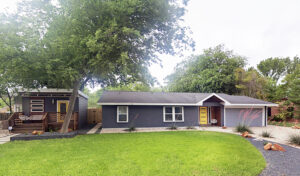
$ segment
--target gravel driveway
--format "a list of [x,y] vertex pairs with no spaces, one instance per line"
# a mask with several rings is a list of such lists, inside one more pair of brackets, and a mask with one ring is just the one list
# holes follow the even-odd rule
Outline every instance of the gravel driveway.
[[251,129],[254,133],[256,138],[257,137],[262,137],[260,136],[263,131],[269,131],[273,138],[268,139],[264,138],[267,140],[274,141],[272,142],[277,142],[281,143],[288,144],[288,140],[290,135],[295,134],[299,134],[300,136],[300,129],[294,129],[290,127],[285,127],[270,125],[266,126],[268,127],[251,127]]
[[258,140],[254,138],[250,138],[252,139],[248,139],[263,155],[267,163],[267,167],[266,168],[260,175],[261,176],[299,176],[300,174],[300,149],[285,145],[279,144],[286,149],[286,152],[274,151],[266,151],[263,149],[264,143],[264,141]]

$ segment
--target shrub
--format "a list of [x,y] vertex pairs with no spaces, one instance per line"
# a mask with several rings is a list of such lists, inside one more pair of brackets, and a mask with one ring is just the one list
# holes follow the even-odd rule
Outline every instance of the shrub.
[[136,128],[133,126],[129,127],[129,128],[124,130],[124,131],[133,132],[131,131],[136,131]]
[[186,129],[195,129],[195,127],[193,126],[187,126]]
[[272,137],[270,132],[266,131],[263,131],[261,135],[262,137],[271,138]]
[[295,144],[300,146],[300,134],[292,134],[294,135],[290,135],[289,140],[290,143]]
[[130,133],[132,131],[136,131],[136,128],[134,127],[130,127],[129,129]]
[[248,131],[246,132],[253,133],[252,130],[250,130],[249,126],[248,126],[244,124],[240,124],[237,126],[236,127],[235,129],[237,133],[238,132],[242,133]]
[[174,123],[173,125],[168,128],[168,129],[173,130],[177,130],[177,127]]
[[272,121],[280,122],[284,120],[284,116],[281,114],[277,114],[279,115],[274,115],[274,118],[273,116]]

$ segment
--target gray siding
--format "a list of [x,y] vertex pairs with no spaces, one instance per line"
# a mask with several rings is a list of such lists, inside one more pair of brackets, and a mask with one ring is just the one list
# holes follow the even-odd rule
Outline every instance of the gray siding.
[[[57,112],[57,100],[67,100],[70,98],[66,97],[45,97],[40,99],[44,99],[44,112]],[[23,96],[22,101],[23,99],[22,104],[23,111],[25,115],[30,115],[30,98],[28,97],[24,97]],[[77,97],[74,108],[74,112],[78,112],[79,110],[79,101]],[[54,99],[54,104],[52,104],[52,99]]]
[[22,109],[24,114],[28,116],[30,115],[30,98],[28,97],[23,97],[22,100]]
[[79,108],[79,112],[78,127],[79,129],[83,127],[87,124],[87,114],[88,104],[88,100],[86,98],[80,97],[79,98],[79,104],[78,102]]
[[[102,106],[103,120],[103,128],[127,128],[131,126],[138,127],[166,127],[170,126],[174,124],[177,126],[197,126],[199,123],[199,107],[193,106],[184,106],[184,122],[163,122],[163,106],[128,106],[129,112],[129,123],[117,123],[117,106],[107,106]],[[235,127],[240,123],[244,123],[250,126],[262,126],[263,118],[263,108],[226,108],[226,114],[224,114],[224,106],[218,103],[210,103],[203,104],[206,106],[221,106],[221,125],[224,126],[224,115],[226,116],[226,120],[225,125],[229,127]]]
[[225,112],[226,114],[225,118],[226,122],[225,125],[229,127],[234,127],[238,125],[239,123],[241,124],[245,124],[249,126],[254,126],[258,127],[262,126],[263,120],[263,109],[261,108],[226,108]]
[[127,128],[131,126],[138,127],[166,127],[170,126],[174,124],[177,126],[195,126],[199,124],[198,113],[198,107],[194,106],[188,106],[184,107],[184,122],[163,122],[163,106],[128,106],[129,116],[129,122],[127,123],[117,123],[117,106],[110,106],[106,105],[108,106],[102,106],[102,112],[103,120],[102,118],[103,128]]

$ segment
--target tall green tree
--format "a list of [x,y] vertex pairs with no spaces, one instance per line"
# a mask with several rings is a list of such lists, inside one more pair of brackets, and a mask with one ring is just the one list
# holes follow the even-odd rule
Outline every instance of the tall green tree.
[[125,85],[121,85],[113,87],[110,87],[112,86],[106,88],[106,90],[117,91],[151,91],[151,87],[148,85],[141,82],[133,82],[135,83],[130,83]]
[[250,68],[246,70],[243,68],[238,68],[235,70],[235,74],[236,88],[237,88],[239,92],[237,94],[248,96],[250,97],[262,99],[272,101],[276,100],[277,97],[275,96],[276,88],[276,82],[269,78],[260,75],[257,70],[251,67],[252,68]]
[[0,91],[0,97],[7,106],[12,110],[13,99],[19,88],[36,88],[45,86],[46,81],[48,76],[46,72],[44,56],[42,56],[44,45],[42,45],[41,40],[46,30],[46,25],[43,19],[47,16],[41,12],[45,12],[42,8],[49,7],[50,1],[43,1],[33,0],[31,1],[22,1],[19,3],[19,7],[16,12],[11,12],[9,13],[5,11],[0,14]]
[[287,70],[287,74],[290,74],[294,72],[297,68],[300,63],[300,58],[297,56],[296,56],[292,59],[287,59],[286,62]]
[[1,40],[0,41],[0,98],[5,105],[9,108],[12,114],[12,110],[14,87],[17,87],[15,82],[18,78],[14,77],[17,75],[13,71],[17,66],[16,59],[20,59],[23,53],[22,48],[23,44],[21,42],[22,37],[17,35],[18,27],[18,22],[11,17],[7,16],[7,14],[0,14],[0,36]]
[[288,69],[288,63],[291,63],[291,61],[288,57],[286,58],[280,58],[276,57],[274,58],[269,58],[260,62],[257,66],[258,69],[263,76],[269,77],[276,81],[276,82],[286,74]]
[[[264,67],[266,71],[266,73],[262,75],[268,80],[268,84],[267,84],[262,88],[264,89],[268,88],[266,94],[265,92],[266,100],[274,102],[279,101],[280,101],[285,98],[288,98],[288,92],[292,85],[291,84],[293,80],[291,75],[293,75],[296,70],[298,65],[300,64],[300,60],[298,56],[296,56],[291,59],[289,57],[283,58],[271,58],[261,62],[258,65],[258,69],[262,69],[260,71],[261,74]],[[281,82],[277,85],[278,81],[278,80],[275,79],[280,78],[279,79],[283,78]],[[276,74],[276,70],[281,70],[281,71],[280,75],[278,71]],[[274,73],[276,78],[273,77],[271,73]],[[282,65],[278,68],[275,68],[278,66],[276,65]],[[284,66],[286,68],[283,68],[283,64]]]
[[168,88],[170,91],[189,92],[210,92],[234,94],[238,92],[238,90],[235,85],[235,70],[238,68],[243,68],[247,60],[241,56],[234,54],[233,51],[226,50],[222,44],[213,48],[206,49],[203,54],[196,56],[192,56],[186,60],[182,62],[177,65],[173,74],[169,75],[166,79],[168,83]]
[[39,86],[71,88],[73,91],[71,96],[67,114],[61,131],[66,132],[70,121],[78,91],[84,85],[91,82],[106,86],[141,81],[147,84],[151,84],[151,78],[149,82],[149,72],[147,68],[152,62],[159,62],[157,53],[175,54],[188,47],[193,46],[193,42],[186,34],[187,28],[180,23],[185,12],[186,1],[182,2],[171,0],[116,0],[112,1],[102,0],[85,1],[77,0],[60,0],[55,3],[45,0],[29,0],[19,6],[19,9],[24,10],[20,15],[26,14],[26,24],[37,25],[35,29],[39,29],[40,39],[31,42],[32,46],[27,49],[27,53],[32,54],[37,61],[36,65],[43,64],[45,72],[35,79]]
[[295,69],[295,71],[291,74],[287,76],[287,80],[291,81],[290,82],[289,84],[290,84],[289,88],[287,92],[288,98],[297,108],[297,110],[295,116],[296,118],[300,118],[300,64],[298,64],[298,65]]

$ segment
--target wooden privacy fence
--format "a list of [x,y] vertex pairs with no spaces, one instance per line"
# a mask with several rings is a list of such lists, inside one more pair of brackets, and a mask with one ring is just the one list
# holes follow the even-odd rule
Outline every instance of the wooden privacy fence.
[[6,113],[0,113],[0,120],[7,120],[11,115],[12,114]]
[[92,109],[88,109],[88,123],[91,124],[98,123],[102,123],[102,108],[94,108]]

